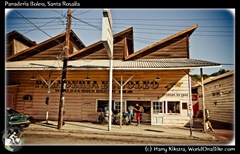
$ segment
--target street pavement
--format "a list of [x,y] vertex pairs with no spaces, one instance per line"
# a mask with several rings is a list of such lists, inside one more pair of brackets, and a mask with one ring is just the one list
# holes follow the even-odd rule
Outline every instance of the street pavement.
[[110,129],[107,123],[103,124],[99,124],[90,122],[79,122],[65,121],[65,125],[59,130],[57,127],[58,121],[48,121],[48,123],[45,121],[36,121],[30,124],[30,126],[24,130],[26,133],[35,131],[56,132],[79,133],[104,134],[123,135],[129,136],[130,135],[139,136],[154,137],[158,137],[172,139],[185,139],[208,140],[213,140],[220,141],[220,143],[227,143],[227,145],[235,145],[234,130],[223,128],[217,129],[219,128],[214,128],[214,132],[203,132],[202,129],[201,119],[194,119],[193,123],[192,125],[186,124],[185,126],[169,125],[153,126],[148,123],[144,123],[137,127],[135,122],[129,125],[121,125],[123,126],[112,124]]

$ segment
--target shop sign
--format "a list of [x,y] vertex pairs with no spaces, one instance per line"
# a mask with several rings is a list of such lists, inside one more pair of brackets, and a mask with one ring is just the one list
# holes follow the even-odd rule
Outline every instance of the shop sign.
[[[72,92],[91,93],[107,93],[108,91],[109,85],[108,81],[100,81],[102,82],[94,81],[74,80],[67,80],[66,83],[66,92]],[[135,89],[156,89],[159,87],[159,83],[156,81],[148,81],[144,80],[146,81],[129,81],[123,88],[123,93],[132,93],[132,90]],[[51,81],[52,85],[51,88],[54,88],[56,92],[59,92],[61,88],[61,81],[59,80],[55,82]],[[42,80],[37,80],[35,83],[35,88],[48,88],[48,87],[45,82],[41,81]],[[115,84],[113,84],[113,93],[119,92],[120,94],[120,87]]]
[[163,94],[163,96],[167,96],[176,97],[187,97],[188,95],[188,93],[166,93],[168,94]]

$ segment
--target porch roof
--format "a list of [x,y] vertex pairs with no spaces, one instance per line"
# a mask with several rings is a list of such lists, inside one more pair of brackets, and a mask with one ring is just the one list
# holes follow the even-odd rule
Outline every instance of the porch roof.
[[[191,59],[184,59],[180,58],[182,59],[151,59],[131,60],[127,61],[121,60],[113,60],[113,69],[116,70],[165,70],[184,69],[205,68],[217,67],[221,67],[221,64],[213,62],[201,60]],[[5,65],[5,69],[8,70],[62,70],[63,63],[62,61],[50,60],[43,60],[39,61],[22,61],[6,62]],[[68,70],[84,70],[88,69],[97,70],[108,70],[109,68],[109,60],[70,60],[72,61],[68,61]]]

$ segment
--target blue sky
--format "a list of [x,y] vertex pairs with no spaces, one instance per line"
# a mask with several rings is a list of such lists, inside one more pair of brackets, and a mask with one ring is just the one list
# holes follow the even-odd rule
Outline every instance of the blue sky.
[[[172,35],[193,25],[197,24],[198,28],[194,31],[190,37],[190,58],[204,60],[221,63],[223,67],[211,68],[203,68],[203,74],[210,74],[219,71],[220,69],[231,70],[235,70],[235,10],[225,9],[161,9],[114,9],[110,9],[113,21],[113,34],[120,32],[128,28],[133,27],[134,35],[134,50],[137,51],[147,46],[155,43]],[[50,8],[52,9],[18,9],[6,10],[5,20],[6,20],[5,32],[7,33],[16,30],[30,39],[39,43],[51,38],[61,33],[65,32],[67,9]],[[100,40],[101,40],[102,14],[102,9],[89,8],[79,9],[73,8],[71,29],[72,27],[73,30],[86,46],[90,45]],[[199,74],[201,69],[196,69],[190,73],[193,74]]]

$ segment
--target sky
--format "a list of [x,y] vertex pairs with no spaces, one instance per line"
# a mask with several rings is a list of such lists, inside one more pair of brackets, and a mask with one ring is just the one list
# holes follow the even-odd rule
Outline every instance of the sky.
[[[196,59],[214,62],[222,64],[222,67],[212,68],[203,68],[203,74],[210,74],[217,72],[221,69],[230,70],[235,70],[235,9],[189,9],[191,8],[183,9],[147,9],[143,8],[139,9],[135,8],[131,9],[122,9],[110,8],[113,23],[112,32],[115,34],[131,27],[133,28],[133,32],[134,50],[135,52],[143,48],[160,41],[168,37],[197,24],[198,26],[196,30],[190,35],[189,44],[190,59]],[[67,13],[67,9],[56,8],[46,9],[35,9],[20,8],[16,9],[5,9],[5,34],[15,30],[22,34],[31,40],[40,43],[58,35],[66,31]],[[72,8],[72,17],[71,28],[84,44],[88,46],[101,40],[102,34],[102,25],[103,9],[89,8]],[[200,69],[198,68],[191,72],[191,74],[200,74]]]

